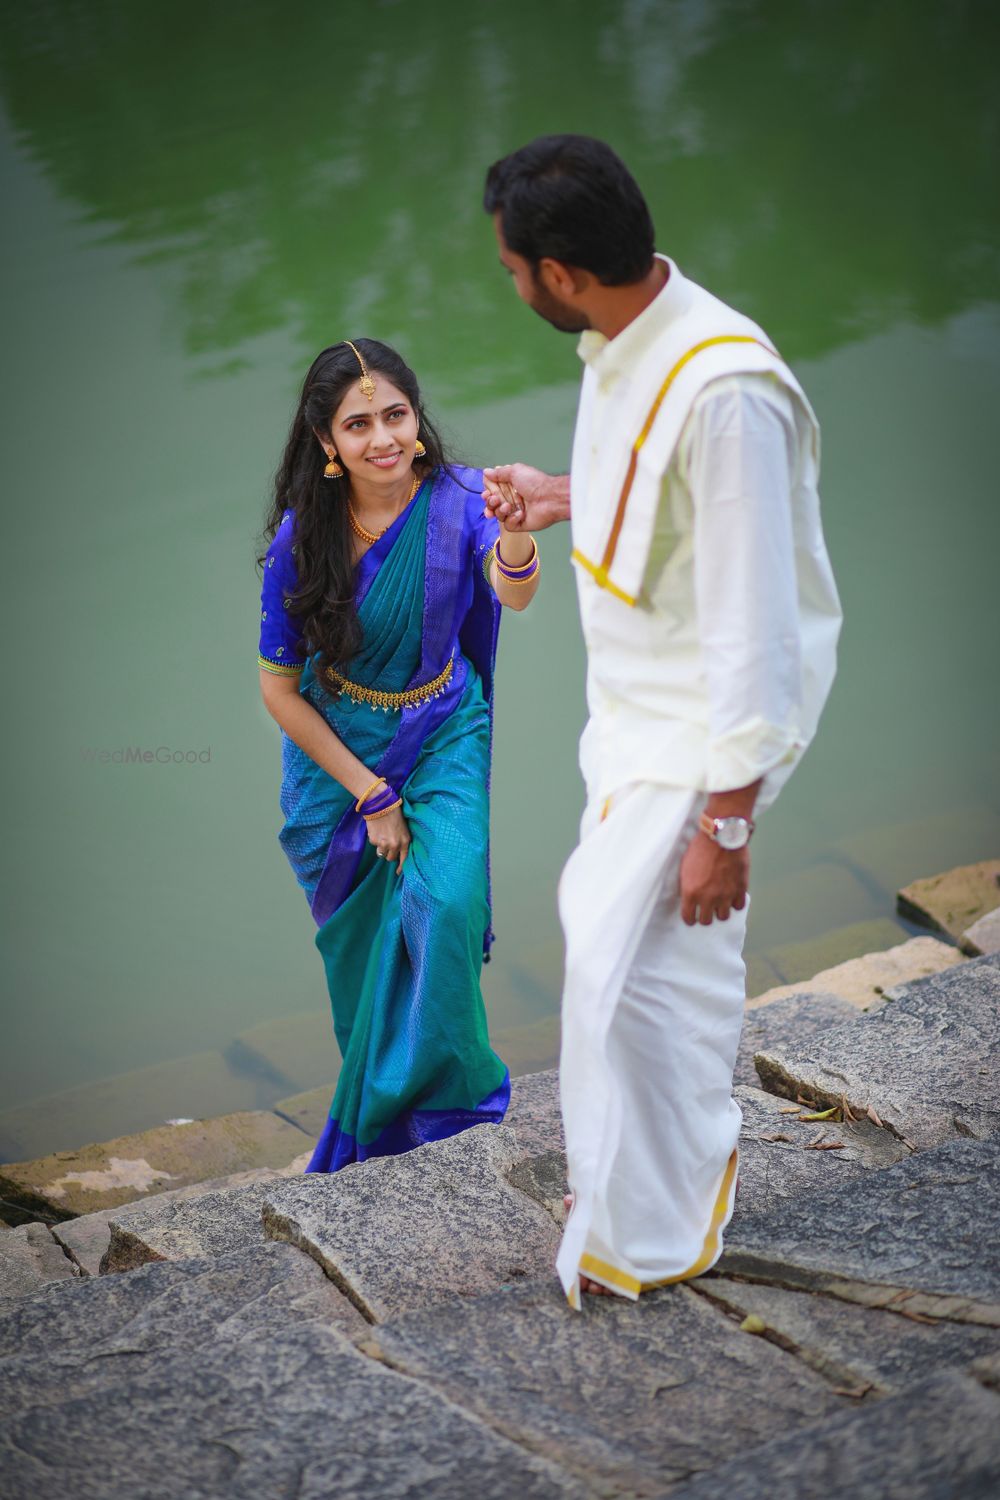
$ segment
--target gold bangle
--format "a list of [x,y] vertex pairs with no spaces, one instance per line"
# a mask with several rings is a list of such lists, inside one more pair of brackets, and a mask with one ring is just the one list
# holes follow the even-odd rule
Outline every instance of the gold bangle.
[[508,577],[498,569],[498,583],[502,580],[508,583],[516,586],[526,584],[540,576],[541,566],[539,561],[538,567],[527,577],[515,578]]
[[533,566],[538,554],[537,544],[533,536],[530,538],[533,550],[531,555],[526,563],[522,565],[511,565],[504,560],[500,551],[499,538],[495,546],[495,555],[498,565],[512,572],[522,572]]
[[379,812],[367,815],[362,814],[366,821],[374,821],[385,816],[390,812],[402,805],[402,797],[392,804]]
[[360,813],[364,803],[371,795],[379,785],[383,784],[388,785],[386,778],[384,776],[378,778],[357,801],[355,805],[355,810]]

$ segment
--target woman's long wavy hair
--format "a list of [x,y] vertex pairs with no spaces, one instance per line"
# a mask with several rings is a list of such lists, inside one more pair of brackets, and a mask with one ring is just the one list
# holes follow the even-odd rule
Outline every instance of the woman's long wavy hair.
[[[289,598],[288,610],[302,621],[303,635],[300,645],[303,655],[320,655],[313,665],[317,681],[329,696],[336,696],[327,678],[328,667],[342,668],[362,647],[362,631],[354,603],[354,569],[352,537],[347,514],[349,475],[333,480],[323,477],[327,458],[315,432],[331,435],[331,418],[360,373],[358,359],[345,341],[325,349],[316,357],[305,379],[286,445],[275,479],[273,497],[264,528],[264,550],[256,560],[262,571],[268,548],[288,507],[293,507],[298,588]],[[392,348],[376,340],[360,338],[353,340],[370,370],[385,377],[407,397],[418,419],[418,433],[427,453],[415,468],[421,476],[448,465],[439,434],[425,412],[415,374]]]

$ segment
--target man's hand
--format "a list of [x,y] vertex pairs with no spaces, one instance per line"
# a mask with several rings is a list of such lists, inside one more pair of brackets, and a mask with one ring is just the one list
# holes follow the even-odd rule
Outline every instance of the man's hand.
[[727,920],[732,910],[742,910],[745,905],[748,886],[750,862],[748,847],[731,851],[724,850],[711,838],[699,830],[682,858],[680,871],[681,915],[686,925],[710,925],[714,918]]
[[551,476],[522,462],[485,469],[483,496],[486,514],[495,516],[508,531],[523,530],[533,532],[545,529],[558,522],[570,519],[569,476]]

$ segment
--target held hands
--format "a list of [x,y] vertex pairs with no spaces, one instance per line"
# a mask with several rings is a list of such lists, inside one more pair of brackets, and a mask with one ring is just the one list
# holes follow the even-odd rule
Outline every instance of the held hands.
[[742,911],[746,902],[750,863],[748,848],[725,850],[700,830],[695,835],[682,858],[680,870],[681,916],[687,925],[710,925],[714,918],[727,920],[732,910]]
[[377,855],[391,862],[396,862],[396,874],[401,873],[411,844],[411,835],[401,808],[397,807],[382,816],[366,820],[367,833],[369,842],[375,845]]
[[483,494],[485,514],[494,516],[509,532],[541,530],[569,517],[568,478],[554,477],[521,462],[485,469]]

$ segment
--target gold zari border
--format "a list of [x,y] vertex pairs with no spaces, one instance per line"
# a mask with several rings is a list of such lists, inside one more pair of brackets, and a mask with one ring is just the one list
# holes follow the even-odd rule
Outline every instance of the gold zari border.
[[710,1267],[718,1251],[720,1226],[729,1202],[730,1192],[738,1161],[738,1152],[734,1148],[726,1167],[700,1254],[693,1264],[684,1271],[675,1275],[649,1282],[642,1282],[628,1273],[586,1252],[580,1257],[579,1272],[610,1285],[618,1287],[632,1297],[637,1297],[640,1293],[697,1277]]
[[300,674],[304,668],[305,663],[295,664],[283,664],[272,661],[258,653],[258,665],[262,668],[277,675],[291,675]]

